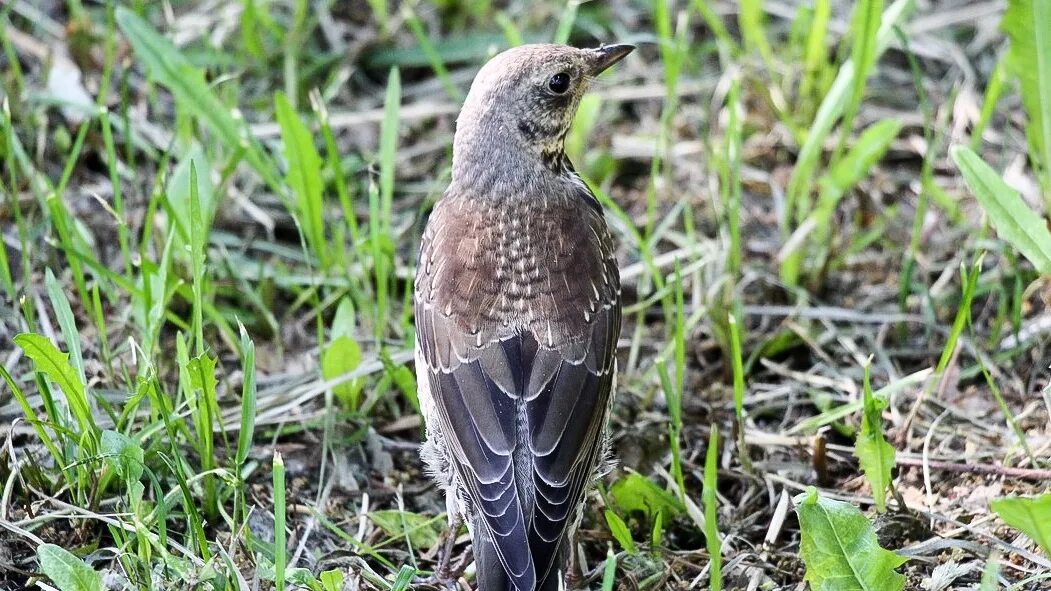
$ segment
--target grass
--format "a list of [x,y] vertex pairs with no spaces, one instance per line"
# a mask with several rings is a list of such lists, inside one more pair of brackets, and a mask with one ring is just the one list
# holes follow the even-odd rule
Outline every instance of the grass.
[[[634,42],[640,50],[595,83],[567,140],[568,153],[604,207],[619,248],[625,306],[617,397],[611,424],[617,467],[588,499],[578,542],[579,563],[592,589],[795,589],[804,579],[800,524],[786,501],[810,488],[865,512],[885,549],[918,558],[898,568],[910,589],[937,573],[953,588],[1040,588],[1051,558],[990,510],[994,498],[1046,494],[1051,477],[1051,315],[1046,296],[1049,278],[1047,76],[1049,42],[1039,2],[1011,1],[1009,13],[957,19],[960,2],[815,2],[786,11],[776,3],[657,2],[653,6],[569,1],[505,9],[484,0],[412,4],[239,0],[221,9],[192,0],[164,8],[145,2],[7,2],[0,11],[0,231],[0,588],[97,589],[104,578],[117,588],[429,590],[446,505],[423,472],[416,451],[422,432],[412,364],[411,278],[423,219],[448,182],[454,115],[476,69],[496,50],[521,41]],[[471,584],[470,550],[461,531],[451,558]],[[866,440],[882,461],[872,473],[852,453]],[[82,81],[48,84],[56,64],[72,64]],[[91,103],[72,108],[82,89]]]

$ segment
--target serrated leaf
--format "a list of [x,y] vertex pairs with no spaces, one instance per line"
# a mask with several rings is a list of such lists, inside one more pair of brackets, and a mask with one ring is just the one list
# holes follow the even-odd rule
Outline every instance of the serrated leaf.
[[15,336],[13,340],[34,363],[36,370],[44,374],[62,390],[73,414],[82,429],[87,433],[93,426],[87,401],[85,385],[81,382],[69,359],[69,354],[61,351],[44,336],[34,333],[23,333]]
[[794,498],[802,536],[800,554],[806,566],[806,579],[814,591],[902,591],[906,577],[894,570],[905,563],[907,559],[880,547],[870,523],[858,509],[847,503],[821,497],[811,486],[807,491]]
[[892,473],[895,463],[895,449],[885,439],[882,430],[882,411],[887,407],[887,402],[873,394],[869,379],[869,368],[866,364],[863,387],[863,411],[861,429],[855,444],[854,454],[858,459],[862,470],[871,485],[876,506],[880,512],[886,511],[886,492],[892,481]]
[[950,148],[950,155],[963,175],[967,185],[989,217],[999,236],[1020,251],[1036,268],[1042,274],[1051,276],[1051,235],[1043,219],[1029,208],[1022,199],[1019,193],[1007,185],[999,175],[975,153],[967,147],[958,145]]
[[1009,525],[1021,531],[1036,542],[1047,554],[1051,557],[1051,492],[1037,497],[1007,497],[996,499],[991,502],[991,509]]
[[125,481],[138,481],[142,475],[144,460],[144,451],[138,443],[125,435],[110,429],[102,432],[101,441],[101,451],[110,467]]
[[604,513],[606,521],[612,535],[624,550],[630,554],[635,555],[638,551],[633,539],[630,531],[625,522],[613,511],[607,509]]
[[633,472],[615,483],[611,488],[611,495],[622,514],[628,515],[638,512],[643,514],[647,522],[652,522],[658,514],[663,513],[663,520],[666,524],[673,518],[685,511],[685,507],[675,495],[658,486],[640,474]]
[[42,570],[55,584],[60,591],[102,591],[102,576],[76,556],[61,547],[51,544],[43,544],[37,548],[37,555]]
[[420,549],[429,549],[438,543],[441,532],[441,522],[433,517],[413,512],[394,510],[382,510],[369,513],[369,518],[389,536],[403,539],[407,536],[413,547]]

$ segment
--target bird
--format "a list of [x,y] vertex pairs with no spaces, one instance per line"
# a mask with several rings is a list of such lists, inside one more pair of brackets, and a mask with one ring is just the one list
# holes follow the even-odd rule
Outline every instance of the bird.
[[585,49],[553,44],[530,44],[509,49],[491,58],[476,75],[456,121],[450,183],[430,213],[423,232],[414,282],[415,361],[426,439],[419,449],[426,468],[444,493],[453,540],[460,523],[467,522],[474,555],[477,591],[553,591],[566,588],[575,532],[580,523],[585,496],[609,461],[608,422],[616,379],[616,347],[621,327],[621,289],[614,242],[597,199],[566,157],[564,143],[576,111],[592,79],[635,50],[631,44],[614,44]]

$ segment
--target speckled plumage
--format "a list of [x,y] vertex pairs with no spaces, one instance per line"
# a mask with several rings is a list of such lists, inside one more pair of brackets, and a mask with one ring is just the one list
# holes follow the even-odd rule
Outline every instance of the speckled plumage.
[[[613,242],[596,199],[573,171],[561,147],[589,78],[629,53],[629,45],[587,50],[553,45],[516,47],[495,57],[478,73],[457,123],[452,183],[429,217],[419,256],[414,299],[417,327],[417,374],[428,439],[421,453],[437,481],[446,491],[450,517],[461,513],[471,527],[480,591],[550,591],[558,588],[585,492],[606,453],[606,421],[615,381],[615,348],[620,329],[620,289]],[[553,75],[566,73],[572,83],[565,93],[554,92]]]

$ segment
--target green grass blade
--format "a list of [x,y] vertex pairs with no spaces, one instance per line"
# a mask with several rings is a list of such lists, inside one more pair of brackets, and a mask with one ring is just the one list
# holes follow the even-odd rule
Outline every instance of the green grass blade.
[[[840,69],[830,89],[823,99],[797,158],[797,163],[789,179],[784,221],[784,227],[787,231],[796,223],[801,222],[809,213],[809,207],[804,201],[809,190],[820,160],[825,142],[847,105],[857,72],[857,68],[853,61],[847,61]],[[914,9],[914,0],[895,0],[883,14],[881,24],[876,35],[875,54],[877,58],[886,48],[895,35],[893,31]]]
[[203,285],[205,277],[205,250],[207,239],[207,234],[205,229],[198,189],[197,173],[195,165],[191,160],[190,167],[190,186],[189,190],[190,198],[190,236],[193,308],[192,312],[193,318],[192,323],[196,346],[197,355],[203,354],[205,347],[203,332]]
[[702,504],[704,508],[706,548],[709,554],[709,590],[714,591],[720,591],[722,587],[722,558],[721,554],[722,542],[718,531],[717,508],[718,499],[717,494],[718,448],[718,426],[713,424],[710,429],[710,433],[703,476]]
[[247,459],[253,441],[255,428],[255,419],[257,411],[255,355],[255,348],[254,343],[247,333],[243,325],[239,325],[241,341],[243,379],[241,403],[241,416],[235,464],[239,471]]
[[275,194],[284,195],[284,190],[275,172],[276,168],[255,141],[248,134],[243,120],[235,116],[218,98],[206,82],[202,71],[196,67],[169,41],[163,37],[144,20],[133,12],[120,6],[116,11],[116,19],[120,28],[131,44],[137,57],[141,59],[155,80],[170,90],[178,103],[207,124],[221,142],[232,152],[243,150],[245,159],[260,175]]
[[272,465],[273,473],[274,523],[274,553],[275,583],[277,591],[283,591],[285,587],[285,570],[287,562],[286,535],[286,515],[285,468],[282,456],[279,452],[275,452]]
[[1035,167],[1041,170],[1042,185],[1045,191],[1045,204],[1051,209],[1051,3],[1046,0],[1010,0],[1000,27],[1011,39],[1010,48],[1005,58],[1007,67],[1021,83],[1022,102],[1028,116],[1027,135],[1033,150],[1031,157]]
[[286,96],[280,92],[275,95],[275,113],[280,128],[284,151],[288,166],[286,180],[292,190],[296,213],[307,242],[323,269],[327,267],[329,257],[324,228],[324,212],[322,179],[319,173],[322,168],[321,158],[315,146],[311,132],[300,119]]
[[836,163],[845,147],[848,139],[853,134],[853,123],[861,104],[867,85],[867,81],[874,69],[881,50],[878,46],[878,36],[884,2],[880,0],[863,0],[855,5],[851,28],[854,37],[851,56],[855,71],[852,81],[850,96],[841,125],[841,134],[836,154],[831,160]]
[[731,358],[733,378],[733,389],[735,418],[737,423],[738,447],[742,464],[748,472],[752,471],[751,461],[745,440],[745,431],[746,427],[744,405],[745,386],[740,329],[736,313],[730,310],[727,315],[731,346]]
[[62,287],[49,267],[45,273],[45,283],[48,296],[68,349],[70,362],[78,374],[80,382],[86,384],[87,382],[85,375],[83,358],[81,350],[81,339],[70,304]]
[[462,102],[464,98],[463,94],[453,81],[440,55],[432,43],[419,18],[411,8],[407,8],[406,21],[416,40],[431,66],[431,67],[450,99],[458,103]]

